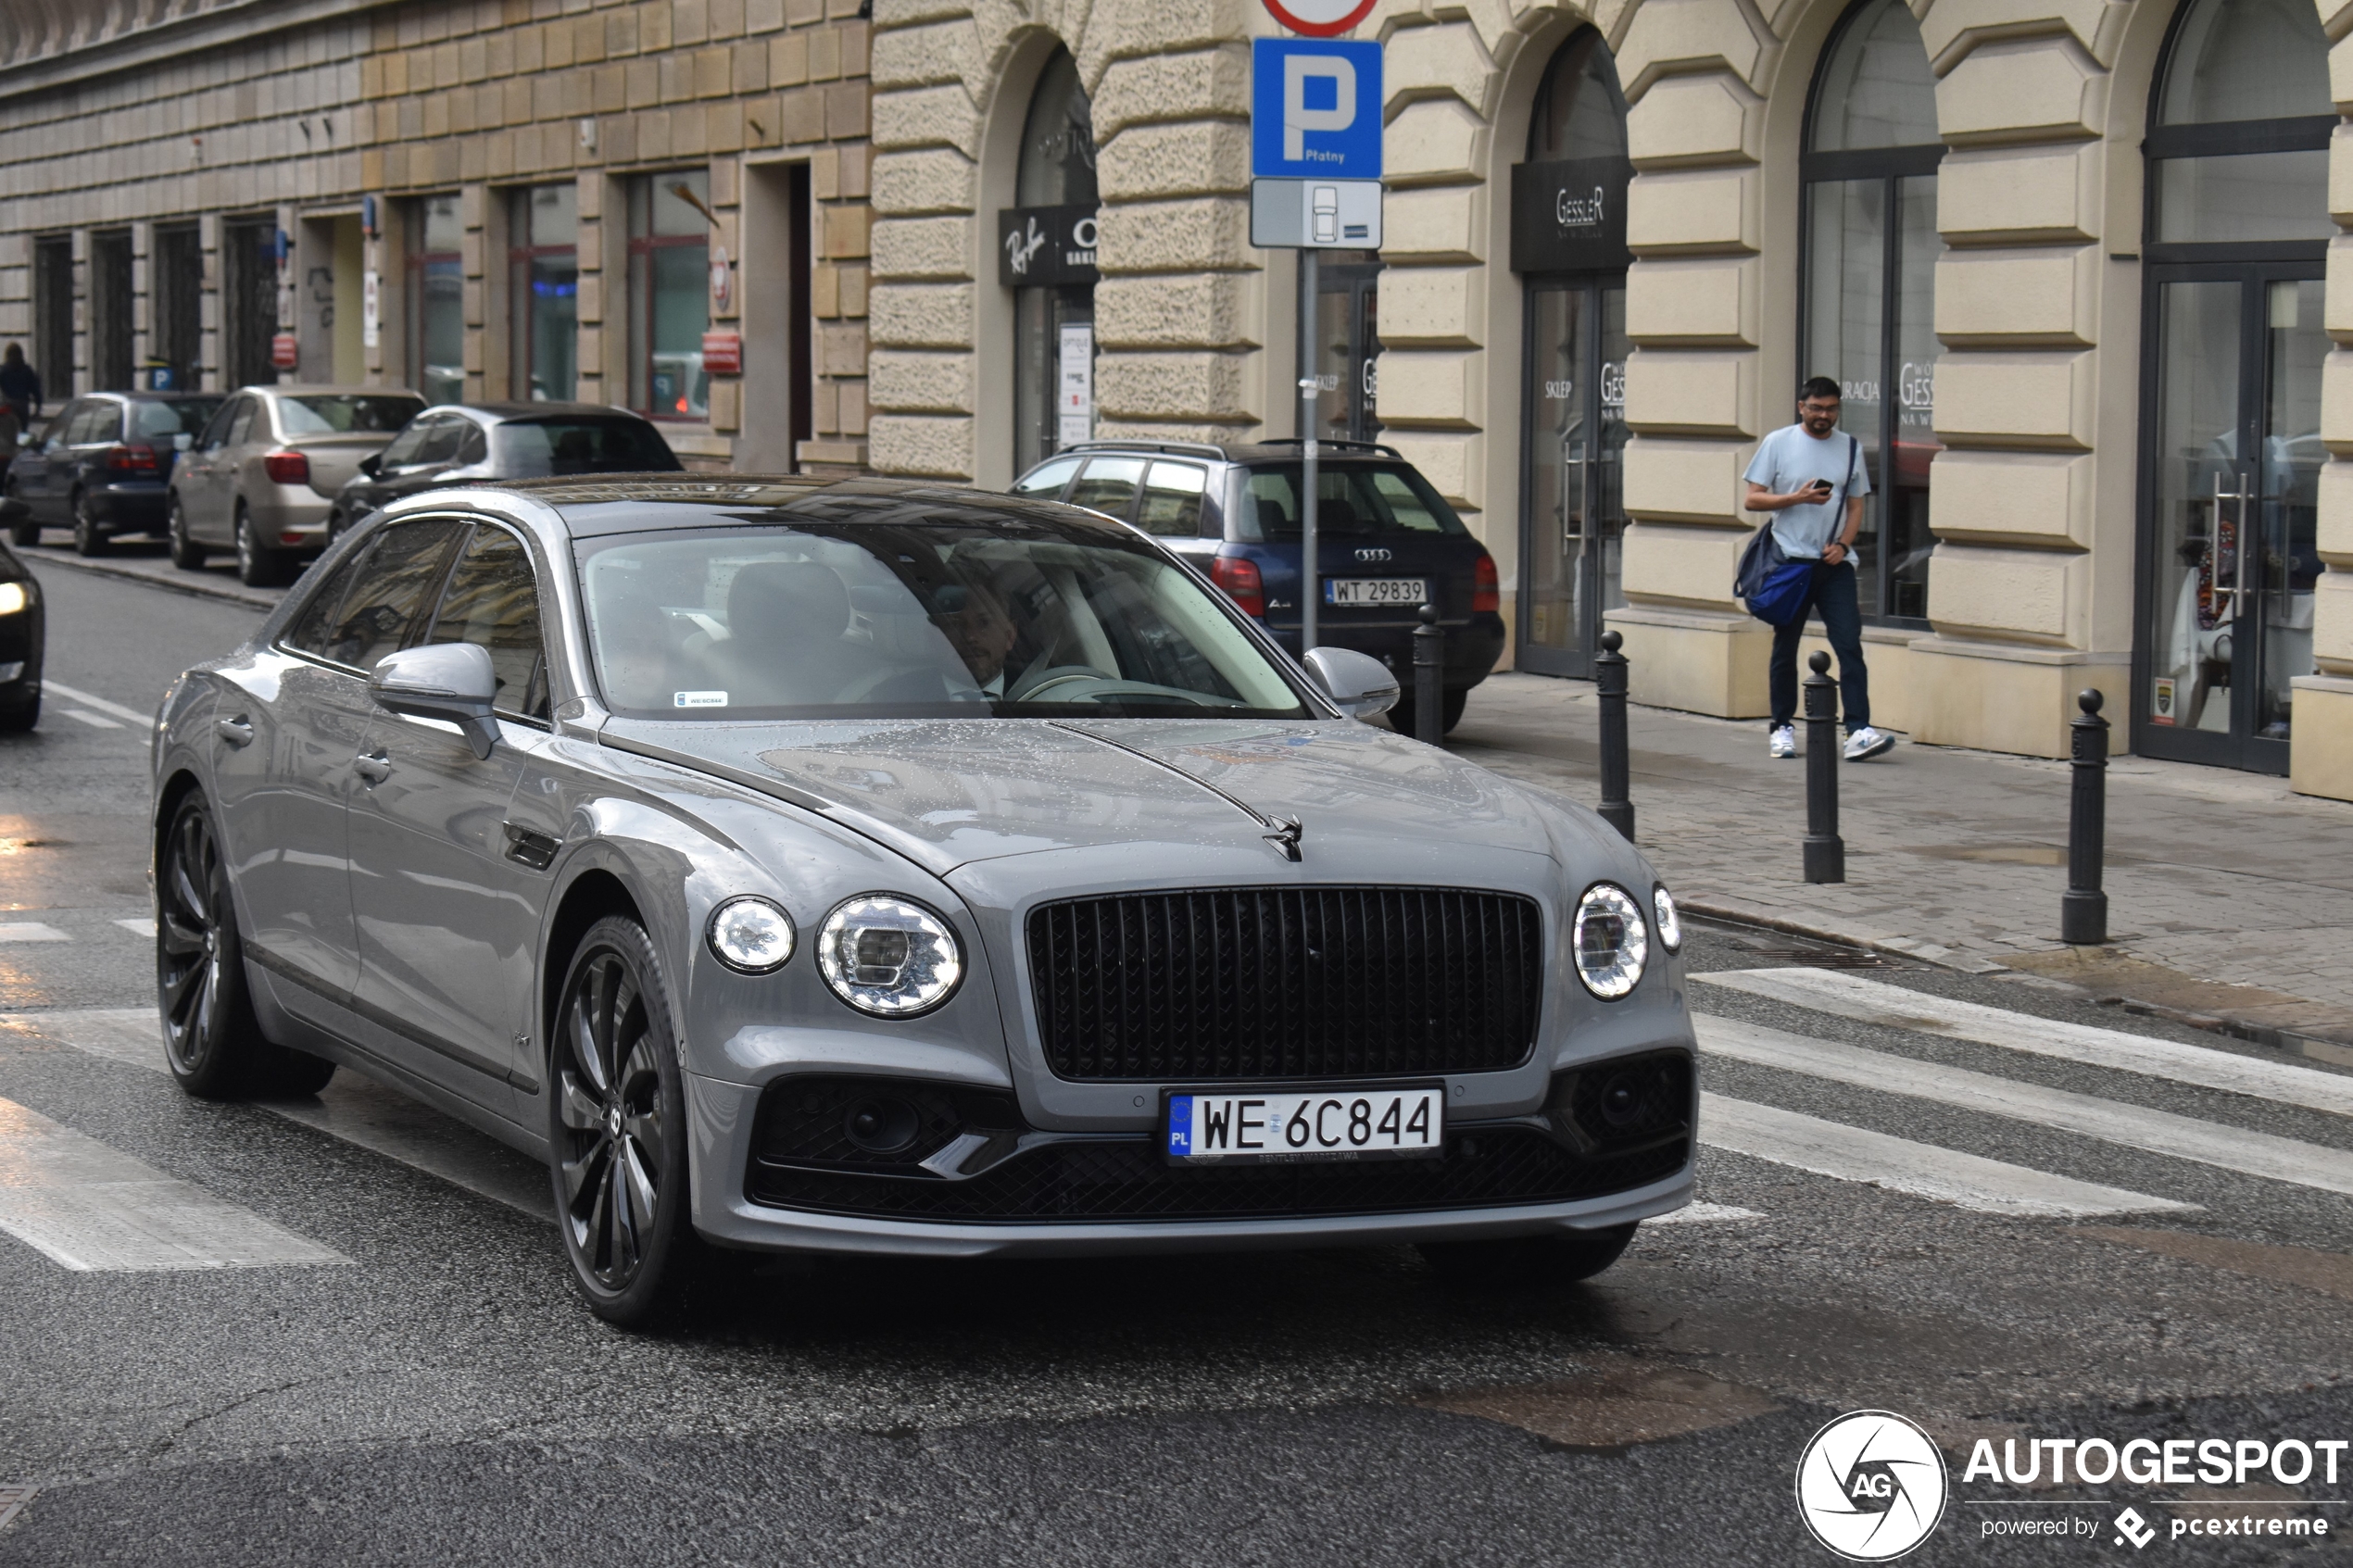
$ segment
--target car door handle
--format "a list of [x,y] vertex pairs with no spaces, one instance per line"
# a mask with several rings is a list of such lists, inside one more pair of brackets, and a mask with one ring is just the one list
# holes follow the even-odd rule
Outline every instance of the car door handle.
[[391,773],[393,767],[388,758],[380,751],[372,754],[362,754],[355,759],[354,769],[371,786],[384,782]]
[[220,739],[233,746],[241,747],[250,744],[255,738],[254,727],[248,718],[239,717],[216,721],[216,733]]

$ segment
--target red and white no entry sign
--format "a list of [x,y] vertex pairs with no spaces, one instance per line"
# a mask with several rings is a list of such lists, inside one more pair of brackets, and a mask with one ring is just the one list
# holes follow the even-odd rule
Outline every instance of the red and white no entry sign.
[[1315,37],[1333,37],[1353,29],[1373,8],[1374,0],[1263,0],[1266,9],[1282,27],[1295,33]]

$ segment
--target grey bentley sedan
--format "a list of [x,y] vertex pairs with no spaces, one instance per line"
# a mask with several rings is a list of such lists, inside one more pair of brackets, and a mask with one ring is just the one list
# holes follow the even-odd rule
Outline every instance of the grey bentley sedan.
[[970,1256],[1417,1243],[1437,1266],[1490,1280],[1582,1279],[1616,1260],[1641,1222],[1690,1201],[1697,1097],[1675,904],[1642,856],[1590,811],[1365,722],[1397,696],[1375,660],[1324,648],[1297,664],[1183,561],[1128,527],[1071,507],[918,483],[672,476],[522,482],[404,499],[341,538],[246,646],[183,674],[162,703],[154,754],[158,985],[170,1068],[193,1095],[311,1093],[342,1067],[382,1080],[546,1160],[577,1286],[598,1314],[628,1324],[658,1318],[730,1250]]

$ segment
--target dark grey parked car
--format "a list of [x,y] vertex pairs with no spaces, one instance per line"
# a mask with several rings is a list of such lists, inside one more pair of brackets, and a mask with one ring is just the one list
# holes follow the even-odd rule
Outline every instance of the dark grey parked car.
[[521,402],[444,406],[416,417],[384,450],[360,460],[359,472],[342,487],[329,519],[330,538],[392,501],[430,488],[510,479],[681,470],[683,467],[656,426],[637,415],[606,406],[571,403]]
[[1189,567],[1138,533],[1073,508],[920,483],[678,477],[453,489],[398,502],[341,540],[246,646],[185,673],[165,696],[154,753],[159,988],[171,1070],[198,1096],[317,1088],[340,1064],[386,1080],[547,1160],[577,1285],[600,1315],[646,1322],[720,1248],[963,1256],[1412,1242],[1459,1267],[1583,1278],[1615,1260],[1639,1223],[1690,1200],[1696,1097],[1674,907],[1642,856],[1589,811],[1367,724],[1396,686],[1363,655],[1318,648],[1304,671]]

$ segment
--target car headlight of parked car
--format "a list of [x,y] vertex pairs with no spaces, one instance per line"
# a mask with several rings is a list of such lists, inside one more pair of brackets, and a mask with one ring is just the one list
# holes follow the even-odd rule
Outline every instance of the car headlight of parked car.
[[872,894],[854,897],[838,905],[826,919],[818,939],[817,960],[825,981],[841,999],[859,1010],[877,1017],[904,1018],[925,1012],[944,1003],[958,986],[964,969],[959,941],[945,921],[920,904],[889,895]]
[[773,972],[789,960],[796,947],[796,931],[788,914],[769,900],[754,897],[740,897],[722,902],[713,911],[707,927],[707,940],[715,957],[728,968],[749,975]]
[[1682,943],[1679,912],[1675,900],[1662,884],[1655,888],[1653,901],[1658,936],[1663,947],[1670,954],[1679,952]]
[[14,582],[0,583],[0,616],[14,614],[24,610],[30,602],[30,596],[24,583]]
[[1648,954],[1648,933],[1641,908],[1623,888],[1605,883],[1591,886],[1579,902],[1573,930],[1576,962],[1580,978],[1591,993],[1604,999],[1617,999],[1629,994],[1642,976]]

